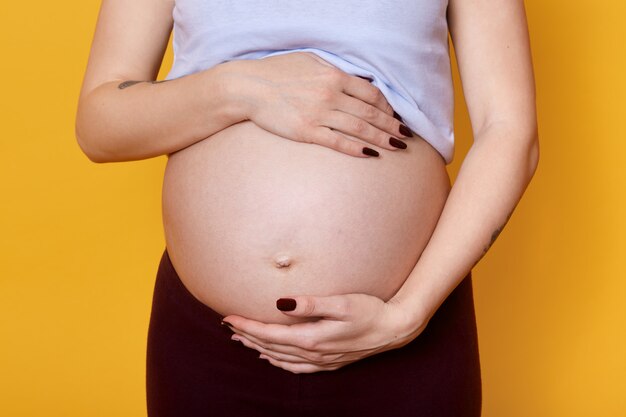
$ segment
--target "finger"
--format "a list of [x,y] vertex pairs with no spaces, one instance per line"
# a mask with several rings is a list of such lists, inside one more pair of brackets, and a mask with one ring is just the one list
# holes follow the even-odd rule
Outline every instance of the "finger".
[[265,343],[271,343],[283,345],[298,346],[304,346],[309,345],[312,338],[318,336],[316,322],[310,322],[296,323],[291,325],[277,324],[270,324],[244,318],[240,316],[228,316],[222,320],[227,324],[233,327],[230,329],[237,333],[241,332],[247,335],[251,335]]
[[307,352],[307,356],[300,356],[288,354],[267,349],[255,343],[246,337],[239,335],[233,335],[231,339],[243,344],[247,347],[256,350],[261,354],[284,362],[301,363],[309,363],[322,366],[341,365],[349,363],[354,361],[354,359],[348,359],[347,355],[342,353],[328,354],[324,354],[312,352]]
[[252,344],[252,347],[261,352],[278,358],[278,355],[284,355],[292,359],[288,361],[318,363],[316,364],[343,363],[354,361],[355,353],[357,357],[363,357],[371,353],[371,349],[357,349],[351,348],[349,352],[339,346],[335,347],[335,344],[321,344],[313,345],[311,349],[306,349],[296,346],[292,346],[276,344],[260,340],[251,335],[245,333],[240,330],[230,337],[234,340],[240,340],[244,339]]
[[365,146],[361,143],[355,140],[350,139],[337,132],[336,132],[325,126],[321,126],[318,128],[313,130],[310,138],[313,143],[353,156],[366,158],[369,157],[378,157],[379,153],[375,150],[369,147]]
[[342,366],[353,362],[358,359],[364,358],[376,352],[367,351],[366,354],[358,354],[358,355],[343,353],[331,353],[309,352],[303,351],[303,355],[294,355],[277,351],[263,346],[254,342],[247,337],[239,334],[231,336],[232,340],[237,341],[243,344],[247,347],[256,350],[261,354],[281,361],[295,363],[309,363],[325,367],[338,365]]
[[272,350],[266,348],[252,341],[246,337],[239,335],[235,335],[231,337],[232,340],[237,341],[241,343],[246,347],[254,349],[260,353],[265,355],[285,362],[300,363],[307,362],[307,359],[302,357],[285,353],[279,352]]
[[413,137],[411,130],[404,124],[394,110],[391,115],[370,104],[350,96],[345,95],[338,95],[334,98],[335,108],[341,112],[350,114],[358,118],[366,121],[381,131],[399,138],[409,137]]
[[[342,111],[332,111],[327,113],[326,117],[321,121],[324,125],[341,131],[346,134],[356,137],[386,149],[395,151],[399,149],[405,149],[408,144],[392,136],[388,133],[369,123],[367,120]],[[388,119],[389,117],[382,113],[377,109],[371,106],[364,104],[379,114]],[[396,119],[390,118],[392,120],[397,123]]]
[[388,102],[380,89],[375,86],[368,81],[357,76],[347,76],[342,91],[342,92],[348,95],[370,104],[378,108],[392,117],[394,111],[392,107]]
[[349,320],[352,316],[352,309],[350,297],[343,295],[319,296],[308,296],[296,296],[289,298],[282,298],[277,301],[277,308],[287,315],[301,317],[318,317],[343,321]]
[[329,368],[325,368],[320,366],[306,363],[297,363],[285,362],[269,357],[260,355],[260,358],[269,361],[273,365],[296,374],[303,373],[310,373],[327,370],[332,370],[337,369],[333,367]]
[[275,352],[281,354],[289,355],[294,357],[298,357],[300,361],[310,360],[310,352],[298,346],[286,345],[275,343],[260,339],[248,333],[238,330],[230,338],[234,340],[240,338],[244,338],[260,348],[265,350],[268,352]]

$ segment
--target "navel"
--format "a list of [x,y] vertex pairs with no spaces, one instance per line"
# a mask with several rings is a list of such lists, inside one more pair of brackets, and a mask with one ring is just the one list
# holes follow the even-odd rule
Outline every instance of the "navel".
[[283,268],[288,267],[290,266],[292,262],[292,258],[288,255],[284,254],[278,254],[272,259],[274,259],[274,263],[277,268]]

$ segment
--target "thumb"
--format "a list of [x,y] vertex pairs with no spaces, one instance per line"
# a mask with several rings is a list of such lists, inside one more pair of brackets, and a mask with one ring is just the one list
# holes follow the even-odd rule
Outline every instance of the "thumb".
[[343,295],[321,296],[308,296],[298,296],[290,298],[281,298],[277,300],[276,307],[284,313],[291,316],[306,317],[319,317],[332,318],[342,320],[346,319],[349,313],[349,304],[348,297]]

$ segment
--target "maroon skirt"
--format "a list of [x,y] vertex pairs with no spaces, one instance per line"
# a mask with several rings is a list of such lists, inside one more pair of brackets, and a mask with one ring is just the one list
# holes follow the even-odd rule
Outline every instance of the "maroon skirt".
[[267,361],[258,358],[258,352],[230,339],[233,331],[220,324],[222,316],[194,297],[183,284],[173,266],[166,248],[160,262],[155,284],[148,335],[146,381],[148,417],[191,417],[226,416],[241,417],[322,416],[326,417],[367,416],[394,416],[471,417],[480,416],[482,399],[480,366],[471,275],[471,271],[447,298],[431,319],[425,330],[415,339],[403,347],[371,356],[333,371],[295,374],[272,365]]

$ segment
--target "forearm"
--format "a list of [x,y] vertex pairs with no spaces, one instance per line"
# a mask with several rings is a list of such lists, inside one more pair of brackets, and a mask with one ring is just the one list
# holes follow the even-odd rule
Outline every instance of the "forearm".
[[537,137],[522,137],[501,125],[496,125],[478,135],[462,165],[431,238],[405,283],[390,301],[400,304],[414,330],[425,325],[445,299],[489,249],[507,222],[535,172],[539,154]]
[[79,100],[76,118],[76,137],[83,152],[94,162],[115,162],[144,159],[175,152],[207,137],[246,118],[243,109],[229,93],[230,88],[227,84],[233,80],[225,75],[231,66],[219,65],[210,69],[172,80],[155,82],[150,81],[136,82],[132,80],[114,80],[101,85]]

